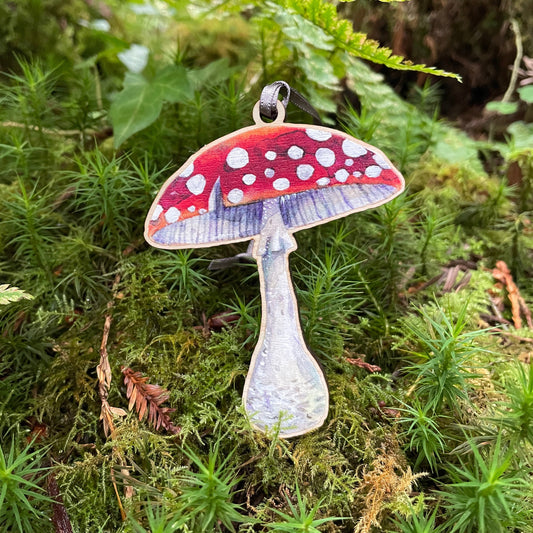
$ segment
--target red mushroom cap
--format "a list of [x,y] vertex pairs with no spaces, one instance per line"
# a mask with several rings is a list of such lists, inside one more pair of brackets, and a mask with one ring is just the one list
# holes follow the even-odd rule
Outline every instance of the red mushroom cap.
[[[147,219],[146,238],[155,246],[172,248],[248,239],[260,232],[261,202],[269,198],[283,197],[280,204],[284,220],[288,228],[299,229],[384,203],[400,193],[404,187],[403,178],[381,151],[338,131],[321,127],[281,123],[246,128],[209,144],[192,157],[167,181],[154,202]],[[227,221],[220,236],[211,226],[221,219]],[[200,219],[204,219],[209,228],[205,230]],[[247,220],[248,228],[243,227],[242,217]]]

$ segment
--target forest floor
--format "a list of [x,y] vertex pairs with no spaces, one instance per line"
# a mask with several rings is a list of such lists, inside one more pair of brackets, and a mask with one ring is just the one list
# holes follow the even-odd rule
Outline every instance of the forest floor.
[[[375,7],[364,1],[336,6],[322,0],[279,0],[268,2],[172,2],[19,0],[0,6],[0,98],[0,531],[31,533],[274,531],[376,532],[533,532],[533,123],[533,69],[527,1],[495,7],[485,0],[468,3],[415,1]],[[163,250],[149,246],[143,236],[146,215],[163,183],[204,145],[252,123],[252,110],[265,83],[285,79],[317,107],[326,125],[381,149],[405,177],[406,191],[384,205],[294,233],[298,246],[289,261],[305,342],[323,370],[329,390],[329,415],[320,429],[287,440],[276,425],[264,433],[254,429],[241,403],[245,380],[261,328],[260,278],[255,261],[229,260],[231,267],[214,271],[209,264],[247,252],[247,241],[207,248]],[[289,103],[286,122],[311,125],[312,118]],[[361,31],[389,45],[394,53],[352,29],[353,20]]]

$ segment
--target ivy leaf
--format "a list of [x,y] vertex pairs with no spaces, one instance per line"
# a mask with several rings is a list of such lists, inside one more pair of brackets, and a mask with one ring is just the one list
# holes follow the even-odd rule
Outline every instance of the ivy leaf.
[[124,80],[124,88],[116,97],[110,108],[110,118],[114,131],[114,142],[116,149],[129,137],[153,123],[160,115],[164,101],[175,103],[181,102],[191,99],[194,95],[194,91],[189,80],[188,72],[183,66],[173,65],[168,65],[156,73],[155,77],[149,81],[140,73],[130,72],[126,73]]
[[486,108],[489,111],[494,111],[504,115],[511,114],[515,113],[518,108],[518,103],[514,102],[490,101],[492,102],[487,103]]
[[512,145],[514,153],[525,152],[533,152],[533,124],[520,121],[509,124],[508,131],[512,136]]
[[123,83],[123,87],[126,88],[133,87],[142,88],[147,82],[146,78],[140,73],[135,73],[128,71],[125,75]]
[[115,148],[118,148],[124,141],[135,133],[145,128],[154,122],[158,117],[162,108],[162,101],[160,89],[143,78],[142,79],[136,78],[134,83],[127,85],[117,96],[113,102],[110,109],[110,119],[112,123],[114,132],[114,142]]
[[529,85],[520,88],[517,90],[519,94],[521,100],[529,104],[533,103],[533,85]]
[[188,76],[195,89],[208,86],[212,86],[222,82],[230,78],[232,74],[238,70],[234,67],[230,67],[229,62],[227,58],[223,58],[218,60],[217,60],[210,63],[201,69],[191,71]]
[[173,65],[169,65],[158,72],[153,81],[154,86],[160,93],[162,99],[172,103],[177,103],[192,99],[195,94],[188,78],[187,71],[183,66]]

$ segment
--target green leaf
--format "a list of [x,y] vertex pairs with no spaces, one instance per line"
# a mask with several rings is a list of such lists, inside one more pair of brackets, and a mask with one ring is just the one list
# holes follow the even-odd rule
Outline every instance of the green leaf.
[[205,86],[212,86],[217,84],[230,78],[233,73],[238,70],[234,67],[230,67],[229,62],[226,57],[210,63],[202,69],[190,71],[188,77],[194,88],[197,90]]
[[140,89],[149,82],[145,78],[142,74],[128,71],[125,75],[123,83],[123,88],[125,89],[131,87],[135,87]]
[[366,34],[353,31],[351,22],[338,16],[336,6],[322,0],[276,0],[276,4],[301,16],[311,22],[323,31],[325,35],[330,36],[336,44],[337,48],[345,51],[354,56],[395,69],[422,72],[445,77],[452,77],[460,81],[461,79],[459,75],[422,64],[415,64],[401,56],[394,55],[391,49],[382,46],[376,41],[369,39]]
[[494,111],[504,115],[511,114],[516,112],[518,108],[518,104],[516,102],[512,102],[492,101],[485,106],[488,111]]
[[174,103],[183,102],[189,100],[195,95],[190,82],[187,70],[181,65],[168,65],[156,73],[155,77],[149,82],[141,73],[127,72],[124,79],[124,88],[116,97],[110,108],[110,118],[114,131],[114,143],[117,148],[133,134],[145,128],[154,122],[159,116],[164,101]]
[[508,132],[512,135],[513,147],[513,152],[529,151],[533,151],[533,124],[520,121],[512,123],[508,128]]
[[335,45],[334,41],[330,35],[313,23],[300,15],[289,11],[281,11],[276,14],[275,18],[277,23],[282,27],[285,34],[296,46],[301,42],[322,50],[331,51],[335,49]]
[[338,79],[335,75],[331,64],[325,57],[315,54],[308,57],[303,56],[298,59],[298,65],[307,75],[310,80],[325,88],[338,89]]
[[2,284],[0,287],[0,305],[3,305],[21,300],[22,299],[30,299],[34,298],[31,295],[16,287],[11,287],[7,284]]
[[158,72],[155,77],[152,83],[155,89],[160,92],[161,99],[173,103],[182,102],[193,98],[194,92],[188,78],[186,69],[180,65],[169,65]]
[[135,133],[145,128],[154,122],[158,117],[162,108],[162,100],[159,88],[150,83],[145,80],[141,82],[139,78],[135,78],[135,82],[125,87],[117,96],[110,108],[110,119],[113,126],[114,134],[114,144],[116,149],[127,139]]
[[519,94],[521,100],[529,104],[533,103],[533,85],[530,85],[516,89]]

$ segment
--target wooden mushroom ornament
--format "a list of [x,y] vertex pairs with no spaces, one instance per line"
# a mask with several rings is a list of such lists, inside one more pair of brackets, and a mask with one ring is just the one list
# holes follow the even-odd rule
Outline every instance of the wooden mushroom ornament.
[[258,264],[262,303],[261,333],[253,354],[243,393],[244,406],[254,427],[263,431],[279,426],[279,435],[286,438],[303,434],[321,426],[328,415],[328,390],[322,370],[306,346],[300,327],[297,304],[288,269],[288,256],[297,246],[292,234],[300,230],[383,204],[400,194],[404,188],[404,179],[380,150],[341,132],[324,127],[284,123],[285,109],[278,101],[278,117],[268,124],[261,120],[258,104],[254,110],[255,125],[236,131],[205,146],[168,179],[154,201],[146,220],[145,238],[153,246],[166,249],[204,247],[253,239],[253,255]]

